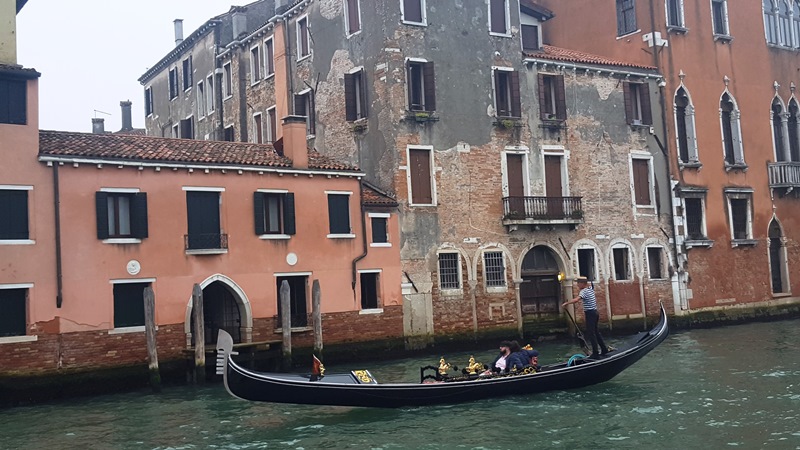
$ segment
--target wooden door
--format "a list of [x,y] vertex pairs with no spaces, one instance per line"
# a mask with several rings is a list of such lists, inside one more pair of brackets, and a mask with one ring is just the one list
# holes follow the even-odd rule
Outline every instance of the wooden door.
[[547,200],[547,213],[549,218],[560,219],[564,217],[563,192],[561,158],[560,156],[552,156],[548,155],[544,157],[545,159],[545,184]]
[[412,149],[409,152],[409,168],[410,172],[412,201],[415,204],[429,205],[433,203],[432,195],[431,170],[430,158],[432,153],[428,150]]
[[524,216],[525,210],[525,197],[523,163],[523,155],[519,154],[507,154],[506,159],[507,167],[506,167],[508,186],[508,201],[506,214],[510,214]]
[[560,292],[560,285],[557,272],[552,274],[529,276],[523,276],[523,281],[520,286],[520,300],[523,314],[530,315],[558,314],[559,306],[561,297]]

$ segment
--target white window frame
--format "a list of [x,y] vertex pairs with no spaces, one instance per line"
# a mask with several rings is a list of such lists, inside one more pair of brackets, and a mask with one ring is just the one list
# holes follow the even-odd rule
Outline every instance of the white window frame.
[[[35,245],[35,239],[30,239],[33,235],[31,224],[33,224],[32,215],[33,210],[32,206],[33,200],[33,196],[29,194],[28,197],[28,229],[29,239],[0,239],[0,245]],[[33,191],[34,186],[30,185],[0,185],[0,190],[18,190]]]
[[501,153],[502,191],[503,197],[507,197],[510,195],[509,186],[507,155],[512,154],[522,155],[523,173],[523,180],[524,196],[531,196],[530,175],[529,163],[530,151],[527,147],[522,147],[506,147]]
[[[684,231],[683,235],[685,244],[687,248],[706,246],[711,246],[711,242],[708,237],[706,214],[707,214],[706,207],[706,192],[689,192],[682,195],[681,205],[683,209],[682,218],[684,222]],[[690,239],[688,229],[688,215],[685,201],[690,198],[693,199],[699,199],[701,203],[701,230],[704,239]]]
[[[222,80],[223,100],[227,100],[233,97],[233,80],[232,65],[230,61],[223,64]],[[226,71],[226,67],[228,68]]]
[[[152,85],[145,86],[145,95],[146,101],[149,105],[150,113],[145,116],[147,117],[153,117],[155,114],[154,107],[153,92]],[[147,105],[145,105],[145,110],[147,110]]]
[[[501,66],[492,66],[492,77],[491,81],[493,98],[493,105],[494,109],[495,117],[511,117],[509,116],[500,116],[498,112],[498,95],[496,87],[497,85],[497,72],[507,72],[511,73],[515,72],[515,69],[511,67]],[[513,101],[512,99],[511,84],[509,79],[508,87],[509,91],[507,92],[508,96],[508,104],[510,110],[512,107],[511,102]],[[522,94],[520,91],[520,95]]]
[[488,26],[490,36],[512,38],[511,29],[510,4],[510,0],[503,0],[505,5],[505,17],[506,33],[499,33],[492,31],[491,3],[492,0],[487,0],[488,15],[487,13],[488,21]]
[[[545,156],[556,156],[561,157],[562,161],[561,168],[562,192],[563,197],[570,197],[570,188],[568,164],[570,153],[564,146],[558,145],[542,145],[540,162],[542,170],[542,180],[545,180]],[[544,195],[547,196],[546,187],[546,183],[545,181],[543,188]]]
[[[661,245],[646,245],[644,251],[645,266],[647,269],[647,276],[648,280],[656,280],[658,281],[667,280],[668,262],[665,257],[666,255],[666,249]],[[654,248],[660,249],[661,273],[659,278],[651,278],[651,269],[650,264],[649,251],[651,248],[656,249]]]
[[[253,132],[252,141],[253,143],[262,144],[264,143],[264,130],[263,115],[261,112],[257,112],[252,115],[253,122]],[[261,127],[261,140],[259,143],[258,137],[258,133],[257,133],[259,123]]]
[[[352,212],[352,208],[350,208],[350,204],[348,202],[348,213],[350,225],[351,233],[339,233],[327,234],[327,239],[353,239],[356,237],[355,233],[352,233],[353,227]],[[326,210],[329,200],[329,195],[343,195],[352,196],[354,192],[350,191],[346,191],[326,190],[324,192],[326,200]],[[328,217],[328,224],[330,227],[330,217]]]
[[[691,94],[686,86],[681,83],[673,96],[673,118],[675,126],[675,141],[679,166],[690,166],[700,164],[697,140],[697,134],[695,114],[695,109]],[[680,156],[680,145],[677,131],[678,127],[678,121],[676,99],[681,88],[686,93],[689,103],[686,107],[684,120],[686,121],[687,141],[689,157],[689,161],[683,162]]]
[[[107,330],[107,335],[127,334],[145,332],[145,324],[140,326],[126,327],[115,327]],[[120,284],[143,284],[148,283],[152,286],[156,282],[156,278],[145,278],[135,279],[112,279],[108,281],[113,285]],[[111,319],[109,323],[114,324],[113,316],[114,312],[112,307]],[[112,290],[112,306],[113,304],[113,288]]]
[[[631,152],[629,155],[629,169],[630,185],[631,199],[633,210],[635,216],[656,216],[658,212],[657,209],[657,201],[655,193],[655,180],[653,164],[653,158],[652,154],[645,152]],[[640,205],[636,203],[635,183],[633,169],[633,159],[642,160],[647,160],[648,168],[649,187],[651,203],[650,205]]]
[[[731,33],[729,19],[728,5],[727,0],[710,0],[710,6],[712,25],[711,29],[713,36],[717,39],[728,39],[731,37]],[[713,3],[716,2],[722,3],[723,7],[724,17],[725,33],[716,33],[716,30],[714,30],[714,14]]]
[[420,1],[422,22],[418,22],[407,20],[405,17],[404,4],[404,0],[400,0],[401,18],[401,22],[406,25],[419,26],[427,27],[427,0],[417,0]]
[[[250,83],[250,86],[253,86],[257,84],[261,81],[263,77],[261,72],[263,68],[263,60],[261,54],[262,53],[260,44],[257,44],[249,48]],[[254,64],[254,52],[256,53],[258,59],[257,64]],[[256,78],[256,72],[258,72],[258,78]]]
[[[461,262],[462,256],[458,250],[452,249],[440,249],[437,253],[437,282],[441,295],[446,296],[463,295],[463,285],[462,260]],[[457,254],[458,288],[443,288],[442,283],[441,268],[439,256],[442,254]]]
[[784,104],[783,100],[776,94],[770,104],[770,133],[772,136],[774,161],[781,161],[777,152],[777,146],[778,142],[775,135],[774,129],[775,113],[772,109],[772,107],[776,100],[780,103],[781,111],[778,118],[781,122],[781,135],[779,138],[786,154],[786,161],[791,161],[791,146],[788,128],[788,120],[784,123],[782,115],[786,115],[787,119],[790,115],[788,104]]
[[[385,219],[386,221],[387,242],[381,243],[370,242],[370,247],[381,248],[388,248],[392,247],[391,236],[389,232],[389,222],[391,217],[391,213],[368,213],[368,219],[376,218],[381,219]],[[372,235],[370,232],[370,239]]]
[[[726,188],[724,191],[727,210],[727,216],[731,242],[732,247],[748,245],[755,245],[756,242],[753,236],[753,190],[748,188]],[[747,200],[747,238],[743,239],[738,239],[734,237],[733,211],[732,210],[731,199],[743,199]]]
[[600,281],[600,259],[601,257],[599,249],[591,245],[583,244],[575,248],[575,254],[576,274],[580,274],[580,263],[579,250],[592,250],[594,262],[593,267],[593,281]]
[[343,12],[344,18],[345,34],[348,39],[359,34],[363,31],[363,22],[361,14],[361,8],[360,6],[361,0],[355,0],[357,10],[359,22],[359,28],[357,31],[350,33],[349,14],[349,7],[348,0],[343,0]]
[[[408,205],[416,207],[436,207],[438,203],[435,174],[437,170],[434,159],[435,159],[434,147],[430,145],[407,145],[406,152],[406,157],[407,165],[398,167],[401,170],[406,170],[407,177],[407,185]],[[431,193],[432,203],[428,204],[419,204],[413,202],[411,179],[410,152],[412,150],[426,150],[430,152],[430,159]]]
[[197,109],[198,117],[198,121],[205,119],[207,109],[206,102],[206,95],[204,85],[204,80],[197,83],[196,95]]
[[[633,256],[635,255],[631,246],[625,243],[617,243],[612,246],[609,253],[610,261],[610,278],[617,282],[632,282],[635,278],[635,268],[633,260]],[[621,280],[617,278],[614,251],[616,249],[626,249],[628,257],[627,266],[627,273],[630,278]]]
[[[298,17],[295,23],[296,35],[297,63],[308,58],[313,54],[313,50],[312,45],[310,34],[310,25],[308,13],[304,15],[299,17]],[[301,39],[301,30],[300,23],[305,20],[306,26],[306,37],[308,48],[308,54],[304,55],[301,54],[302,50]]]
[[214,75],[213,73],[206,76],[206,107],[207,115],[211,115],[215,110],[215,90]]
[[[686,30],[685,11],[684,0],[665,0],[665,19],[668,30]],[[679,24],[675,25],[669,23],[669,1],[675,1],[678,3],[679,13]]]
[[[498,248],[486,248],[481,251],[481,260],[483,268],[484,280],[484,288],[487,293],[502,293],[508,291],[508,266],[505,252]],[[502,266],[503,284],[502,286],[488,286],[486,257],[486,253],[500,253]]]
[[[723,161],[727,170],[737,167],[748,167],[744,157],[741,117],[741,112],[738,106],[738,102],[732,93],[726,88],[719,100],[719,120],[721,136],[722,152]],[[734,157],[734,163],[732,166],[726,161],[722,114],[722,98],[727,94],[733,104],[733,109],[731,112],[731,121]]]
[[409,64],[414,63],[423,64],[423,68],[420,76],[421,78],[420,83],[421,97],[423,104],[423,109],[418,112],[423,112],[427,111],[425,108],[425,87],[424,64],[430,61],[426,59],[413,57],[406,57],[404,66],[405,76],[405,101],[407,110],[411,110],[410,100],[409,102],[411,81],[409,78]]
[[382,269],[360,269],[356,272],[359,274],[359,291],[361,287],[360,284],[360,274],[377,274],[378,276],[376,289],[377,289],[379,307],[374,308],[362,309],[359,303],[359,315],[372,314],[380,314],[384,312],[383,305],[383,283],[381,283],[381,279],[383,271]]
[[[275,75],[274,52],[275,54],[274,40],[273,35],[264,40],[264,50],[262,55],[264,75],[262,78],[266,80],[274,77]],[[273,70],[270,74],[269,67],[269,61],[267,57],[267,44],[269,41],[272,45],[273,52],[272,58],[272,62]]]
[[[268,139],[264,141],[273,145],[277,139],[277,134],[278,123],[276,105],[274,105],[266,109],[267,125],[268,137],[265,133],[265,135]],[[270,115],[270,111],[275,111],[276,120],[275,123],[276,129],[274,130],[270,127],[272,127],[271,121],[269,119]]]
[[27,289],[26,310],[26,335],[0,337],[0,344],[8,344],[30,342],[38,341],[38,335],[28,335],[27,327],[29,323],[30,315],[30,306],[33,302],[32,298],[33,294],[34,283],[15,283],[11,284],[0,284],[0,290],[15,289]]
[[524,50],[522,26],[533,26],[537,27],[537,41],[539,45],[539,49],[543,48],[542,47],[542,22],[524,13],[520,9],[520,29],[519,34],[520,44],[520,48]]
[[[179,97],[178,93],[180,92],[180,81],[179,72],[177,66],[168,69],[168,97],[171,102]],[[170,89],[170,82],[173,78],[171,74],[174,72],[176,77],[174,77],[175,83],[175,92],[176,94],[173,98],[172,93],[172,89]]]

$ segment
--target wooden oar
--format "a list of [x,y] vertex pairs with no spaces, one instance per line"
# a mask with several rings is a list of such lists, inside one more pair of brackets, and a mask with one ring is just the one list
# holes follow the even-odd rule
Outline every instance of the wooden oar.
[[565,308],[564,310],[572,322],[575,327],[576,333],[576,337],[579,343],[584,354],[589,355],[590,353],[589,347],[587,343],[583,334],[577,324],[575,320],[568,310]]

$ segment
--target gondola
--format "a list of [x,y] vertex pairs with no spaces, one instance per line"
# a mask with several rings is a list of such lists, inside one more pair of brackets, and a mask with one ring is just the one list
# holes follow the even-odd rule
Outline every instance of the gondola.
[[397,407],[460,403],[486,398],[580,388],[608,381],[643,357],[657,346],[668,336],[669,330],[666,314],[662,304],[659,323],[648,332],[641,332],[600,359],[578,359],[574,361],[543,366],[539,372],[487,377],[474,377],[461,381],[439,381],[431,383],[381,384],[366,370],[357,370],[350,373],[325,375],[320,379],[309,375],[255,372],[242,367],[233,360],[233,341],[229,334],[220,329],[217,347],[217,373],[223,375],[225,387],[231,395],[245,400],[282,403],[393,408]]

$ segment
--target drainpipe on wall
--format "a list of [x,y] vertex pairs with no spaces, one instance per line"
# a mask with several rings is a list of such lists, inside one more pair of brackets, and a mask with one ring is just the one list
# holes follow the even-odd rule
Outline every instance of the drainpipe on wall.
[[55,237],[56,263],[57,296],[56,299],[57,308],[61,308],[63,299],[62,264],[61,239],[60,208],[60,192],[59,185],[58,162],[53,162],[53,178],[54,200]]
[[363,180],[359,180],[359,197],[361,217],[361,233],[362,237],[363,253],[361,254],[352,261],[352,281],[351,285],[354,297],[354,303],[357,303],[356,287],[357,281],[357,263],[366,257],[368,253],[368,245],[366,233],[366,218],[365,220],[366,211],[361,193],[363,192]]

